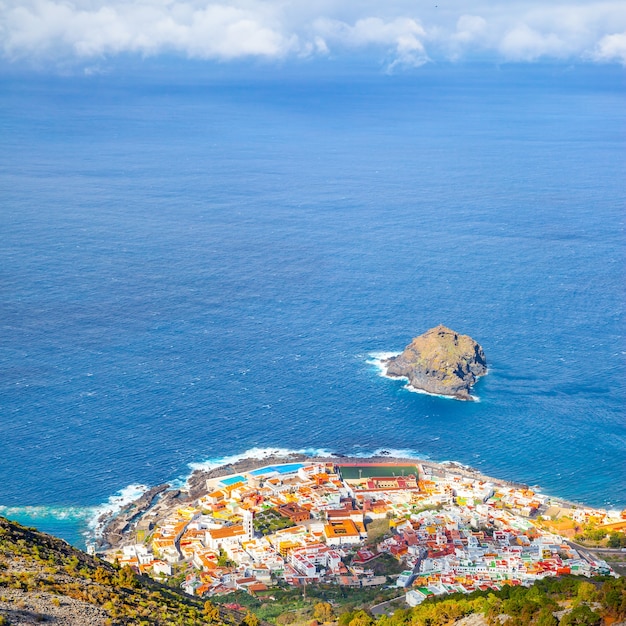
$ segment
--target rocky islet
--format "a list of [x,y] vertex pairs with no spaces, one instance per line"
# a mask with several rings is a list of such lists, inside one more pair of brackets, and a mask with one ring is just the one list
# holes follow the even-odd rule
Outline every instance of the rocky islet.
[[460,400],[470,401],[475,399],[470,392],[477,379],[487,373],[487,363],[483,349],[477,342],[467,335],[460,334],[443,325],[438,325],[412,340],[399,355],[383,360],[386,376],[394,378],[406,378],[413,388],[433,394],[447,396]]

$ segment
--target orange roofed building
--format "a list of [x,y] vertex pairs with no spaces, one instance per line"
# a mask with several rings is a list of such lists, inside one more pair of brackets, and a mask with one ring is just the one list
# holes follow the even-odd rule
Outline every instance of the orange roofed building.
[[303,507],[297,504],[293,503],[289,503],[282,506],[278,507],[278,511],[282,516],[286,517],[295,523],[299,523],[308,520],[311,516],[310,511]]
[[208,547],[213,550],[219,550],[219,548],[225,545],[230,545],[244,541],[249,538],[242,524],[237,524],[231,526],[207,530],[205,536],[205,542]]
[[326,539],[326,543],[333,546],[352,545],[360,543],[368,537],[364,526],[361,522],[356,522],[349,518],[345,519],[330,521],[324,525],[324,535]]

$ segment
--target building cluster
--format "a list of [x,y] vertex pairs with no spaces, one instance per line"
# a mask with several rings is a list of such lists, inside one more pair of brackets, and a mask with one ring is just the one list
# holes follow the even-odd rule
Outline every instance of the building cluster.
[[[208,595],[228,593],[238,589],[260,594],[279,579],[294,585],[322,582],[361,586],[389,583],[387,576],[375,576],[370,564],[385,552],[407,566],[397,579],[396,584],[407,589],[407,603],[416,605],[430,595],[528,583],[543,577],[569,573],[590,574],[611,572],[605,563],[585,560],[557,534],[538,529],[533,520],[542,517],[550,505],[548,498],[531,490],[482,481],[436,466],[416,466],[414,472],[389,476],[391,463],[378,476],[374,465],[343,472],[349,466],[330,463],[295,463],[273,466],[207,481],[207,493],[192,504],[175,510],[147,525],[144,540],[108,556],[154,577],[168,577],[187,563],[183,587],[189,594]],[[368,524],[377,519],[389,519],[390,531],[375,545],[365,546]]]
[[541,578],[568,574],[591,575],[612,573],[606,562],[584,559],[563,537],[539,528],[537,522],[543,519],[550,506],[550,499],[529,489],[490,483],[447,471],[430,470],[419,483],[422,488],[421,508],[396,525],[394,534],[377,545],[380,551],[387,551],[406,563],[407,568],[397,579],[397,586],[407,588],[406,601],[413,607],[430,596],[458,592],[469,593],[476,590],[498,589],[505,585],[527,585]]

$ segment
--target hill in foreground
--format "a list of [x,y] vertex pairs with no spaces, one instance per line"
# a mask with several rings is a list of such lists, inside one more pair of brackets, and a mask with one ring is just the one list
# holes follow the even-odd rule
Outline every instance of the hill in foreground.
[[259,622],[252,616],[207,604],[178,591],[137,575],[129,568],[118,568],[75,549],[64,541],[23,526],[0,517],[0,626],[45,623],[67,626],[103,626],[112,625],[173,626],[210,624],[217,626],[258,626]]
[[[212,625],[219,626],[265,626],[253,613],[232,610],[188,596],[178,591],[137,575],[128,568],[117,568],[77,550],[62,540],[0,518],[0,626],[46,623],[67,626],[112,626],[116,625],[159,626]],[[360,605],[358,591],[343,589],[341,593],[353,596],[348,604],[320,602],[320,596],[314,588],[310,589],[315,611],[292,610],[285,604],[275,620],[278,625],[310,625],[320,606],[328,608],[328,620],[340,626],[445,626],[451,624],[470,626],[504,625],[569,626],[575,624],[603,626],[624,626],[626,615],[626,584],[623,578],[606,578],[585,580],[581,576],[539,580],[533,587],[505,587],[498,591],[490,589],[468,595],[434,597],[411,609],[401,609],[390,615],[371,616],[368,605]],[[243,593],[249,599],[238,598],[254,611],[262,607],[261,601]]]

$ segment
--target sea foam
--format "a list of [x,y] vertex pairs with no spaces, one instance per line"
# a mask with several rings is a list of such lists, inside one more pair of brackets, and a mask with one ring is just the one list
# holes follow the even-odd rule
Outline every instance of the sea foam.
[[96,538],[100,536],[105,525],[127,505],[141,497],[150,487],[140,484],[131,484],[110,496],[106,502],[100,505],[91,508],[87,529],[83,534],[88,539]]
[[392,378],[387,375],[387,368],[383,361],[393,357],[398,356],[402,352],[373,352],[369,354],[370,358],[366,361],[367,363],[375,366],[379,371],[379,375],[386,378]]
[[[366,361],[367,363],[375,366],[379,371],[379,376],[392,380],[397,380],[406,381],[406,384],[402,388],[410,392],[450,400],[455,400],[454,396],[432,393],[422,389],[419,389],[411,385],[408,378],[404,376],[389,376],[387,373],[387,368],[384,361],[388,359],[399,355],[401,352],[374,352],[369,355],[371,358]],[[480,402],[479,396],[471,395],[472,400],[475,402]]]
[[53,520],[64,521],[76,521],[88,519],[92,515],[93,507],[65,506],[4,506],[0,505],[0,516],[24,521],[31,520],[35,523],[38,521]]
[[354,457],[358,458],[385,457],[402,459],[429,460],[429,456],[412,449],[379,448],[372,451],[361,451],[353,455]]
[[286,458],[295,454],[300,454],[313,457],[332,457],[336,454],[325,448],[308,448],[294,449],[275,447],[260,448],[255,447],[238,454],[210,459],[200,462],[195,462],[187,464],[192,472],[171,482],[173,486],[184,487],[187,483],[192,473],[198,471],[208,471],[225,465],[232,464],[245,459],[254,459],[261,460],[272,457]]

